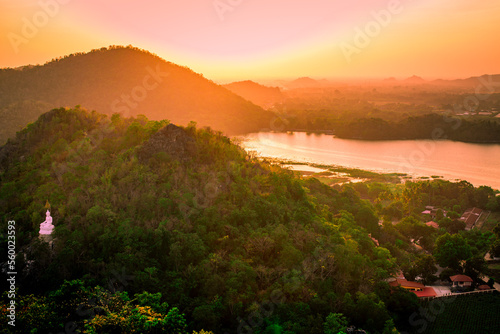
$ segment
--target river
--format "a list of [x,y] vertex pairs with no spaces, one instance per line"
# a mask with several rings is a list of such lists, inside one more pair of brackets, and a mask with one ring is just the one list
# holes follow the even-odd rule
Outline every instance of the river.
[[449,180],[465,180],[476,186],[485,185],[500,190],[500,144],[476,144],[442,140],[437,141],[429,140],[366,141],[362,140],[341,139],[330,135],[320,134],[307,134],[302,132],[282,133],[261,132],[250,134],[241,138],[241,145],[248,151],[254,151],[259,156],[299,162],[342,166],[380,172],[392,172],[405,173],[415,177],[428,176],[440,176]]

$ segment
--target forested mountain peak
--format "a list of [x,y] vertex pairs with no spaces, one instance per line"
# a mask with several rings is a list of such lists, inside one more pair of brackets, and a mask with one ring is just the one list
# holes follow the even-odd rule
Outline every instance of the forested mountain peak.
[[[78,108],[67,109],[61,108],[45,114],[1,148],[3,158],[0,176],[0,210],[2,218],[16,220],[17,248],[22,255],[18,267],[17,283],[21,293],[43,293],[59,287],[63,282],[77,279],[86,284],[104,286],[114,272],[124,272],[134,278],[126,287],[129,293],[158,292],[169,305],[177,307],[201,328],[238,328],[236,318],[246,314],[250,305],[276,297],[276,289],[287,302],[276,311],[286,320],[296,309],[321,303],[321,312],[328,314],[337,310],[338,297],[356,295],[345,312],[351,317],[364,302],[374,307],[373,312],[382,312],[376,323],[367,323],[361,317],[357,324],[381,330],[390,316],[374,294],[364,295],[373,289],[374,283],[387,277],[396,270],[395,262],[387,249],[376,246],[368,234],[378,236],[378,220],[371,205],[361,199],[353,189],[335,190],[314,179],[300,179],[292,172],[253,158],[219,132],[194,126],[178,127],[166,121],[150,121],[143,116],[124,118],[117,114],[110,117]],[[53,250],[49,251],[36,237],[48,200],[55,228]],[[312,326],[304,316],[295,329],[300,332]],[[51,329],[47,322],[39,328]],[[317,322],[316,331],[321,330],[322,324]]]
[[146,51],[132,47],[112,46],[108,48],[97,49],[87,53],[78,53],[55,59],[43,65],[25,67],[21,69],[0,69],[0,114],[5,124],[0,140],[4,141],[46,111],[56,107],[81,105],[90,110],[95,110],[105,114],[120,113],[125,116],[145,115],[149,118],[157,120],[168,119],[178,124],[186,125],[191,121],[231,134],[253,131],[268,127],[270,114],[259,107],[185,67],[174,64]]
[[196,147],[194,138],[188,134],[185,130],[173,124],[168,124],[168,125],[158,131],[158,132],[151,136],[149,140],[141,146],[138,155],[142,160],[146,160],[161,152],[180,159],[185,159],[193,157],[196,153]]

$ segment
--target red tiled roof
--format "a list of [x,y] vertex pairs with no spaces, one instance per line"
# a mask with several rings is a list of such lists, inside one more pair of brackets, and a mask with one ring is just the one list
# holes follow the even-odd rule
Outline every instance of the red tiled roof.
[[481,215],[483,211],[483,210],[475,207],[471,209],[467,209],[461,217],[460,220],[464,221],[466,224],[466,229],[471,229],[476,223]]
[[430,222],[424,223],[428,226],[429,226],[433,227],[437,229],[439,228],[439,226],[436,222],[432,221],[428,221]]
[[472,213],[477,214],[481,214],[483,210],[475,207],[472,209]]
[[414,293],[420,298],[423,297],[434,297],[438,295],[432,287],[423,287],[425,288],[421,291],[411,291]]
[[405,279],[396,278],[395,280],[389,283],[389,285],[394,286],[401,286],[415,288],[419,288],[423,289],[426,287],[422,284],[417,282],[409,281],[408,281]]
[[465,222],[468,227],[472,227],[475,224],[479,217],[477,214],[471,213],[467,218]]
[[473,281],[469,276],[463,275],[453,275],[455,276],[451,276],[450,279],[453,282],[473,282]]
[[491,288],[487,285],[481,285],[477,287],[479,288],[477,289],[482,290],[488,290]]
[[398,278],[397,278],[395,279],[394,280],[389,282],[388,284],[391,286],[399,286],[400,284],[399,285],[398,280],[402,280]]

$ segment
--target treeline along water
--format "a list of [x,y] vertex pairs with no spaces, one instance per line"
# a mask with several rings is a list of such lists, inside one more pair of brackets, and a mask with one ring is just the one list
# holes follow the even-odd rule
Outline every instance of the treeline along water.
[[244,137],[242,144],[247,150],[255,151],[262,156],[304,162],[344,166],[377,171],[406,173],[416,176],[429,176],[438,175],[450,180],[460,179],[468,181],[476,186],[485,185],[500,190],[500,144],[475,144],[443,140],[436,141],[428,140],[367,141],[336,138],[330,135],[318,134],[307,134],[302,132],[288,133],[276,133],[262,132],[250,134]]

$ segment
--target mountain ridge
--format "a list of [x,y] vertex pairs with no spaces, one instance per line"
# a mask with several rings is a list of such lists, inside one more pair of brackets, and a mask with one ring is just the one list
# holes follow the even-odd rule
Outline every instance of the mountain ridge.
[[282,102],[285,97],[280,88],[278,87],[271,87],[260,84],[250,80],[246,80],[244,81],[238,81],[223,85],[226,88],[236,94],[241,96],[246,99],[266,109],[274,105],[274,104]]
[[[209,126],[228,134],[236,134],[259,130],[268,127],[271,113],[218,85],[186,67],[180,66],[167,61],[149,52],[129,46],[125,47],[112,46],[107,48],[96,49],[86,53],[78,53],[55,59],[43,65],[25,66],[21,69],[0,69],[0,105],[4,106],[0,111],[0,116],[9,124],[0,135],[0,140],[4,141],[41,114],[53,108],[80,106],[106,114],[121,113],[125,116],[135,116],[141,113],[154,120],[168,119],[177,124],[186,125],[191,121],[195,121],[201,126]],[[32,108],[20,107],[28,101],[44,104],[44,108]],[[19,120],[19,115],[30,114],[29,119]]]

